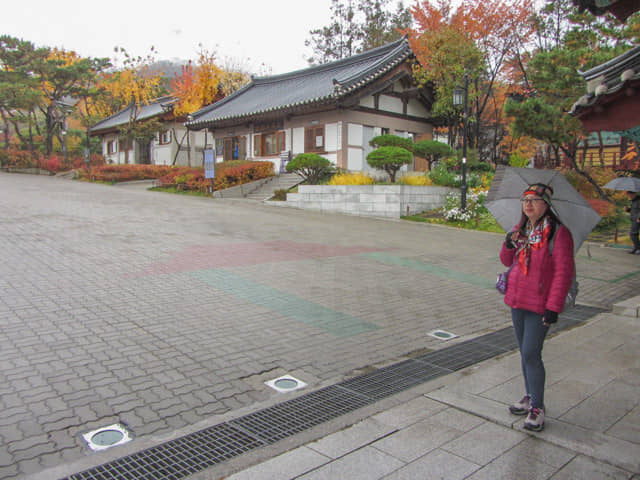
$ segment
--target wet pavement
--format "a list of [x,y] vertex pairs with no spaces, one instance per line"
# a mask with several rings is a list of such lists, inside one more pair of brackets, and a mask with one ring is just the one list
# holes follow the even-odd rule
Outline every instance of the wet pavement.
[[[352,378],[382,366],[444,347],[445,343],[427,333],[442,328],[466,339],[509,326],[509,312],[493,288],[496,272],[503,270],[496,256],[503,236],[407,222],[315,213],[240,200],[218,200],[150,192],[139,185],[115,187],[48,177],[0,173],[1,242],[0,322],[0,478],[47,478],[47,471],[64,476],[199,428],[284,399],[263,382],[289,373],[307,383],[310,390]],[[635,296],[640,285],[640,258],[588,243],[578,253],[579,302],[606,308]],[[116,422],[131,429],[134,441],[101,453],[91,452],[81,434]]]

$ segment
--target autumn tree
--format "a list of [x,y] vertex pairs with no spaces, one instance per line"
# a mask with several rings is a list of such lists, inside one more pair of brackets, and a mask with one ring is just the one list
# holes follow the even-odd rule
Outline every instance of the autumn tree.
[[37,56],[32,65],[32,73],[38,81],[42,97],[38,107],[45,120],[45,149],[47,156],[53,151],[53,137],[57,136],[62,144],[61,136],[66,129],[65,117],[71,113],[76,98],[86,95],[86,86],[89,80],[93,78],[109,64],[108,59],[100,58],[81,58],[75,52],[53,49],[48,52],[47,57]]
[[401,37],[401,32],[411,25],[411,17],[408,11],[401,2],[397,3],[395,12],[390,11],[390,0],[361,0],[357,2],[352,0],[332,0],[331,7],[332,16],[330,25],[310,31],[310,39],[305,41],[305,45],[312,48],[313,53],[308,60],[310,65],[317,65],[348,57],[361,52],[384,45]]
[[[220,87],[224,73],[216,64],[214,54],[202,49],[196,67],[190,62],[182,66],[180,75],[176,74],[171,84],[171,94],[177,99],[173,106],[173,114],[178,118],[183,117],[198,110],[204,106],[223,98]],[[178,140],[179,146],[186,140],[188,161],[191,165],[190,131],[186,130],[182,138]],[[177,148],[173,162],[175,165],[180,148]]]
[[[408,31],[411,45],[419,61],[416,71],[417,78],[424,83],[434,82],[438,93],[438,103],[434,107],[434,112],[443,116],[451,127],[460,126],[460,111],[452,108],[451,101],[453,89],[461,83],[464,73],[468,74],[471,80],[469,88],[470,126],[469,136],[470,146],[485,151],[495,147],[495,137],[488,144],[479,142],[491,138],[481,131],[488,126],[494,127],[495,121],[485,119],[485,114],[491,103],[497,101],[493,90],[505,77],[505,66],[522,38],[528,38],[532,29],[529,17],[533,7],[532,0],[471,0],[462,2],[454,12],[450,0],[440,0],[434,3],[427,1],[418,2],[410,9],[417,27]],[[454,144],[454,129],[450,129],[449,144]]]
[[618,25],[606,18],[596,18],[587,13],[579,13],[569,0],[548,0],[536,18],[537,32],[537,49],[525,67],[528,84],[531,88],[529,94],[508,102],[504,111],[513,118],[511,127],[514,135],[527,135],[545,142],[550,145],[554,153],[553,167],[559,165],[563,156],[572,167],[589,181],[603,198],[608,197],[576,161],[579,142],[584,138],[582,126],[578,120],[567,113],[574,102],[584,94],[586,86],[579,72],[601,64],[628,49],[630,45],[624,40],[626,27]]
[[[141,106],[146,105],[166,93],[163,89],[162,73],[152,68],[155,60],[155,49],[151,47],[150,52],[144,56],[134,56],[130,54],[122,47],[114,47],[115,57],[113,61],[116,68],[102,76],[98,86],[103,94],[96,98],[93,108],[101,118],[107,117],[127,108],[128,118],[126,123],[119,127],[120,136],[123,142],[131,146],[136,139],[146,147],[158,130],[159,124],[155,121],[147,121],[137,124]],[[125,163],[129,162],[129,148],[125,148]]]

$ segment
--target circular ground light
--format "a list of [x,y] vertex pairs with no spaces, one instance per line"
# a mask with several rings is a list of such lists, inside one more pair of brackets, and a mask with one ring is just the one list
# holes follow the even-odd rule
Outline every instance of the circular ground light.
[[121,441],[124,437],[124,433],[120,431],[116,430],[104,430],[94,434],[91,438],[91,442],[96,445],[103,447],[107,447],[112,446],[116,444]]
[[452,337],[452,335],[446,332],[440,331],[436,331],[435,333],[434,331],[434,336],[435,336],[439,338],[447,338],[447,339]]
[[100,451],[129,442],[133,437],[123,424],[114,424],[108,426],[102,427],[82,434],[82,436],[91,450],[96,451]]
[[294,389],[294,388],[298,387],[298,383],[295,379],[289,378],[282,378],[275,381],[274,384],[277,387],[284,390]]
[[287,393],[301,389],[307,386],[306,383],[293,377],[289,375],[286,375],[263,383],[281,393]]

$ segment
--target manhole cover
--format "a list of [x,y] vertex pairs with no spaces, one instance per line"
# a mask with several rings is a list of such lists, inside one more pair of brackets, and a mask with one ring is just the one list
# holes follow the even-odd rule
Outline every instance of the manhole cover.
[[115,424],[106,427],[102,427],[83,434],[83,437],[91,450],[96,451],[102,450],[126,443],[132,439],[130,434],[125,427],[119,424]]
[[289,392],[301,389],[307,386],[307,384],[289,375],[286,375],[275,379],[265,382],[266,385],[282,393]]

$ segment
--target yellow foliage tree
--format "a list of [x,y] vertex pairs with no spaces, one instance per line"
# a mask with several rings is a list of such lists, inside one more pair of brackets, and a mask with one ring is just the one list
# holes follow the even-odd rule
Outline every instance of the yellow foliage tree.
[[[105,74],[98,80],[96,87],[102,94],[92,102],[91,109],[100,117],[106,117],[118,112],[128,105],[146,105],[162,94],[162,72],[152,71],[151,66],[154,62],[154,48],[151,46],[151,52],[145,57],[132,57],[123,47],[115,47],[116,54],[122,54],[123,58],[121,68]],[[118,63],[116,59],[113,63]]]
[[178,99],[174,107],[174,114],[177,116],[182,116],[193,112],[209,104],[222,98],[219,89],[224,73],[215,63],[215,55],[205,50],[201,50],[197,64],[194,68],[191,61],[183,67],[180,75],[176,75],[171,85],[172,95]]

